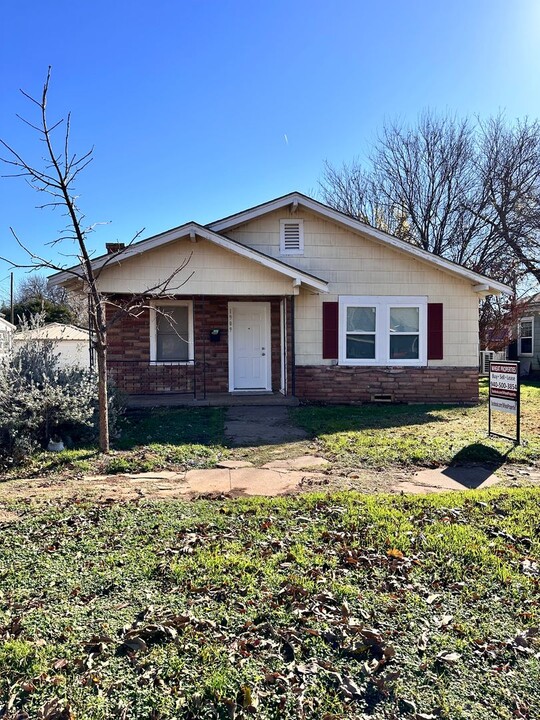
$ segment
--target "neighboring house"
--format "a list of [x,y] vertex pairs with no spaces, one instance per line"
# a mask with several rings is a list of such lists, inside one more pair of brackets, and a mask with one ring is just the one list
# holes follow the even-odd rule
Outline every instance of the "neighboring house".
[[509,357],[520,360],[522,368],[523,374],[527,375],[531,372],[540,372],[540,292],[526,300],[525,306],[518,320],[516,339],[509,347],[508,352]]
[[71,367],[76,366],[84,368],[88,368],[90,364],[89,334],[87,330],[77,327],[60,323],[50,323],[42,326],[25,330],[18,330],[13,336],[14,348],[23,343],[47,342],[52,344],[54,351],[58,356],[59,367]]
[[0,358],[4,357],[9,354],[12,347],[12,340],[13,334],[16,328],[2,316],[0,316]]
[[[108,355],[111,374],[126,392],[135,394],[187,392],[200,399],[208,393],[252,393],[273,391],[311,401],[342,402],[394,401],[399,402],[475,402],[478,397],[478,300],[488,294],[511,293],[510,288],[388,235],[299,193],[293,193],[204,226],[192,222],[131,245],[119,256],[106,255],[93,261],[101,291],[118,303],[122,298],[147,293],[146,307],[135,315],[126,315],[108,331]],[[149,293],[187,259],[187,266],[163,294]],[[70,287],[72,275],[66,272],[53,275],[49,282]]]

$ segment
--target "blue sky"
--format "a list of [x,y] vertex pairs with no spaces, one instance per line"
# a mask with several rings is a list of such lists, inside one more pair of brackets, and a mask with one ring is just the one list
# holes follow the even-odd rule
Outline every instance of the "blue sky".
[[[139,229],[149,236],[192,219],[205,223],[294,190],[315,194],[325,159],[337,164],[365,154],[385,120],[413,121],[424,108],[464,115],[486,116],[504,111],[509,119],[540,116],[540,2],[536,0],[408,0],[310,0],[261,2],[238,0],[155,0],[151,3],[138,0],[52,0],[5,0],[0,35],[0,136],[29,160],[39,160],[41,149],[37,136],[16,118],[17,113],[35,121],[32,107],[18,89],[39,95],[49,64],[54,68],[48,106],[52,120],[72,112],[72,148],[81,153],[94,146],[94,159],[76,187],[89,223],[104,222],[91,237],[91,247],[100,253],[106,241],[129,240]],[[56,250],[44,246],[65,223],[60,213],[33,209],[42,199],[21,180],[0,179],[0,254],[22,263],[26,261],[8,231],[11,225],[32,250],[58,260]],[[0,297],[7,295],[9,266],[0,261]]]

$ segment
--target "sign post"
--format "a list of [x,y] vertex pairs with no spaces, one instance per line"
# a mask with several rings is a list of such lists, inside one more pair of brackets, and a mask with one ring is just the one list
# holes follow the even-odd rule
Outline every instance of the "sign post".
[[[489,367],[489,390],[488,435],[500,437],[513,441],[515,445],[520,445],[520,361],[506,361],[502,362],[492,361]],[[493,411],[511,414],[516,417],[516,432],[514,437],[493,432],[491,428]]]

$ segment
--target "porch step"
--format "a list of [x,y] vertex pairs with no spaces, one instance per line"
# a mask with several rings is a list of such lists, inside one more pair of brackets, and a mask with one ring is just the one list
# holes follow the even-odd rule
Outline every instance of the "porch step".
[[291,396],[286,397],[279,393],[256,393],[252,394],[244,393],[235,394],[225,393],[208,393],[205,399],[194,399],[192,395],[170,393],[172,394],[151,394],[129,395],[126,400],[127,408],[178,407],[193,407],[216,406],[226,407],[233,406],[297,406],[299,402],[298,398]]

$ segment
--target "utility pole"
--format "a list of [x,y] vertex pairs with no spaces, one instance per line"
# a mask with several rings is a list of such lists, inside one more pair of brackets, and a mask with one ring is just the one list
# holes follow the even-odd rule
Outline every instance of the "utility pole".
[[11,324],[14,325],[14,274],[15,273],[11,272],[10,283],[10,297],[11,319]]

